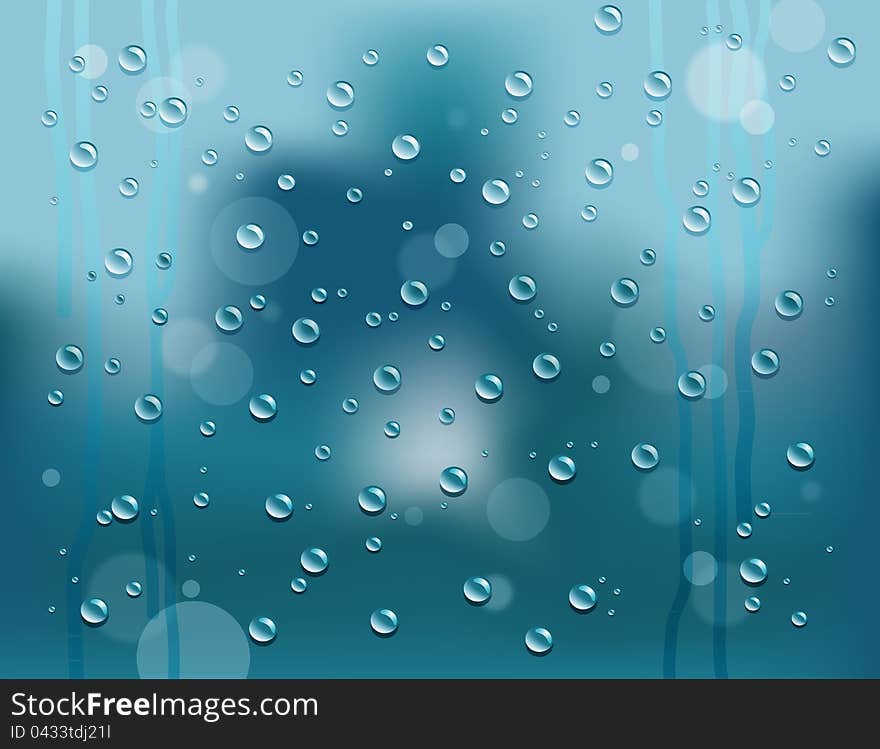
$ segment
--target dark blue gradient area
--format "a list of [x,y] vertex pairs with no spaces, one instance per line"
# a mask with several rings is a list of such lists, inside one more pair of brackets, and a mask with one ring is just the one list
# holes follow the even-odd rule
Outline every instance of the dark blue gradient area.
[[[869,2],[796,1],[616,2],[623,22],[596,3],[312,3],[50,0],[9,11],[5,179],[2,261],[4,507],[2,677],[880,677],[877,640],[875,434],[878,419],[876,305],[880,145],[874,89],[880,9]],[[68,153],[80,140],[95,144],[97,165],[76,170]],[[144,70],[122,69],[118,54],[132,44],[146,54]],[[420,153],[408,161],[391,152],[395,136],[416,137]],[[498,206],[483,198],[488,180],[504,180],[510,198]],[[271,130],[272,147],[257,153],[245,143],[257,125]],[[261,246],[244,249],[235,236],[250,223],[261,228]],[[163,405],[154,422],[134,402],[150,393]],[[130,273],[104,260],[117,247],[131,253]],[[504,383],[501,398],[477,386],[486,373]],[[183,124],[168,119],[175,96],[187,106]],[[787,290],[800,296],[798,313],[776,300]],[[76,371],[62,350],[79,346],[84,364]],[[611,163],[614,179],[603,185],[596,159]],[[136,196],[120,192],[125,178],[138,181]]]

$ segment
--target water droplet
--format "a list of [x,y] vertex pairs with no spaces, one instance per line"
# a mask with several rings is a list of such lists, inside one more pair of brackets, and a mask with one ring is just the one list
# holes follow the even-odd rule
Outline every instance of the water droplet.
[[57,113],[53,110],[45,110],[41,116],[41,120],[42,124],[46,127],[54,127],[58,121],[58,117]]
[[294,188],[296,183],[295,179],[292,175],[288,174],[283,174],[278,177],[277,181],[277,185],[281,190],[285,191],[289,191]]
[[765,582],[767,578],[767,565],[761,560],[756,558],[752,558],[743,561],[740,565],[739,570],[741,578],[746,584],[753,585],[759,585]]
[[596,93],[599,98],[606,99],[610,98],[613,94],[613,85],[607,81],[603,81],[596,85]]
[[742,538],[749,538],[752,533],[752,527],[750,523],[746,522],[742,522],[737,525],[736,530],[738,536]]
[[514,124],[518,119],[518,111],[512,108],[508,108],[502,111],[501,116],[502,121],[506,124]]
[[448,496],[456,497],[461,495],[466,491],[468,484],[468,478],[466,472],[458,466],[451,466],[446,468],[441,472],[439,482],[441,490]]
[[365,321],[368,327],[374,328],[380,326],[382,321],[382,317],[380,313],[374,311],[368,313],[365,317]]
[[377,553],[381,550],[383,545],[382,540],[378,537],[374,536],[372,537],[368,537],[365,542],[365,547],[369,552],[373,553]]
[[386,437],[393,439],[399,436],[401,430],[400,425],[397,421],[392,420],[385,423],[383,431]]
[[741,35],[734,33],[729,35],[725,41],[726,47],[732,51],[736,51],[742,48],[743,41]]
[[320,329],[317,323],[313,319],[303,317],[296,320],[292,326],[292,336],[300,345],[312,345],[319,340],[320,333]]
[[820,139],[814,146],[814,151],[816,155],[821,157],[825,157],[830,154],[831,147],[829,141],[824,139]]
[[246,132],[244,139],[247,150],[255,154],[268,152],[272,148],[274,139],[272,131],[264,125],[257,125],[249,128]]
[[617,305],[623,307],[629,307],[635,304],[639,296],[639,288],[637,283],[633,280],[629,278],[620,278],[612,284],[610,291],[610,295],[613,302]]
[[133,497],[129,495],[120,495],[113,498],[111,505],[111,510],[112,514],[118,521],[126,523],[131,522],[136,519],[139,513],[139,506],[137,500]]
[[436,68],[444,67],[448,63],[449,57],[448,49],[443,44],[435,44],[426,51],[426,59],[430,65]]
[[803,300],[801,296],[798,292],[791,290],[787,290],[782,292],[776,297],[774,305],[777,313],[782,319],[791,320],[798,318],[802,314],[803,308]]
[[378,391],[384,394],[392,394],[398,391],[401,385],[401,374],[397,367],[390,365],[384,365],[376,369],[373,374],[373,381],[374,385]]
[[[369,515],[376,515],[381,513],[385,510],[387,501],[386,494],[382,488],[374,485],[370,485],[365,487],[359,491],[357,499],[360,509],[365,513]],[[397,422],[388,422],[395,424]],[[398,435],[399,433],[399,424],[398,426]]]
[[142,117],[146,119],[150,119],[156,116],[157,110],[156,104],[153,101],[147,100],[140,105],[139,111]]
[[648,74],[645,79],[643,84],[644,90],[649,99],[660,101],[667,99],[671,93],[671,78],[665,71],[657,70]]
[[427,302],[429,295],[427,287],[423,282],[415,280],[406,281],[401,287],[400,296],[404,303],[411,307],[419,307]]
[[803,442],[797,442],[789,445],[787,449],[786,456],[789,465],[796,470],[801,471],[805,471],[809,469],[813,466],[815,460],[813,447],[809,443]]
[[356,398],[347,398],[342,402],[342,407],[343,411],[347,414],[355,414],[359,408],[359,404]]
[[610,341],[605,341],[600,344],[599,351],[600,355],[604,358],[610,358],[614,356],[616,352],[616,347],[614,343]]
[[834,39],[827,49],[827,55],[832,64],[838,67],[846,67],[850,65],[854,62],[856,55],[856,50],[855,45],[851,39],[844,37],[839,37]]
[[413,226],[413,222],[409,220],[404,220],[402,223],[402,227],[405,231],[409,231],[412,230]]
[[249,402],[249,410],[251,415],[256,421],[264,423],[273,420],[277,414],[277,405],[275,400],[271,395],[263,393],[253,396]]
[[169,127],[174,128],[181,126],[186,121],[188,114],[187,104],[181,99],[177,97],[170,97],[163,100],[158,107],[158,115],[163,124]]
[[275,640],[277,631],[276,626],[273,620],[267,617],[257,617],[252,619],[248,627],[248,633],[251,638],[256,644],[266,646]]
[[635,445],[631,452],[631,459],[634,466],[641,471],[649,471],[654,469],[660,461],[658,449],[653,445],[648,443],[640,443]]
[[576,611],[580,613],[585,613],[593,610],[597,602],[597,596],[593,588],[585,584],[582,584],[571,587],[568,598],[571,607]]
[[86,141],[81,141],[76,143],[70,148],[69,155],[69,161],[74,168],[80,171],[88,171],[94,168],[98,160],[98,152],[96,146],[90,142]]
[[701,235],[706,233],[709,229],[711,225],[711,213],[703,206],[695,205],[689,207],[684,213],[682,219],[683,225],[686,231],[693,235]]
[[264,505],[266,513],[272,520],[279,521],[284,521],[289,519],[293,512],[293,506],[292,501],[288,495],[282,494],[275,494],[266,497]]
[[649,334],[650,340],[655,343],[659,344],[665,342],[667,336],[666,331],[662,326],[658,326],[651,329]]
[[428,345],[431,350],[435,351],[439,351],[444,349],[446,344],[445,337],[440,334],[433,334],[428,340]]
[[646,121],[649,126],[654,127],[658,127],[662,122],[663,117],[662,113],[658,110],[650,110],[646,116]]
[[745,600],[744,605],[747,612],[753,613],[757,612],[761,606],[761,602],[759,598],[755,596],[750,596]]
[[109,95],[109,91],[107,87],[103,85],[98,85],[93,88],[91,93],[91,97],[94,101],[98,103],[102,103],[107,100]]
[[363,53],[362,58],[363,63],[368,66],[375,66],[379,61],[379,53],[374,49],[370,49]]
[[795,627],[800,628],[805,627],[807,623],[808,619],[806,613],[802,611],[795,611],[791,616],[791,622]]
[[78,372],[82,367],[84,363],[84,355],[81,348],[73,344],[69,344],[61,347],[56,351],[55,360],[58,367],[63,373],[72,374]]
[[525,637],[525,644],[528,650],[533,654],[539,656],[546,655],[552,648],[553,644],[552,635],[548,629],[541,627],[537,627],[527,630]]
[[317,378],[316,372],[311,369],[303,369],[300,374],[300,381],[305,385],[312,385],[316,382]]
[[140,73],[145,69],[147,62],[147,57],[145,52],[140,46],[134,45],[130,45],[123,48],[118,55],[118,63],[123,72],[129,75],[135,75]]
[[531,230],[536,228],[539,224],[539,217],[534,213],[529,213],[524,215],[522,219],[522,225],[527,229]]
[[349,131],[349,126],[347,122],[343,120],[336,120],[331,127],[331,131],[338,137],[342,137],[346,135]]
[[130,581],[125,587],[125,592],[129,597],[136,598],[140,596],[142,592],[143,588],[141,583],[137,581]]
[[490,403],[498,401],[503,396],[503,383],[500,377],[495,374],[489,373],[478,376],[475,382],[475,392],[478,398],[483,402]]
[[581,210],[580,214],[582,219],[587,222],[591,222],[595,221],[598,215],[598,211],[595,205],[585,205]]
[[485,181],[481,190],[484,201],[491,205],[502,205],[507,202],[510,196],[510,189],[508,183],[501,179],[491,179]]
[[522,99],[527,97],[533,92],[533,82],[531,76],[526,72],[521,70],[510,73],[506,76],[504,84],[506,92],[512,97],[518,99]]
[[137,398],[134,404],[134,409],[136,417],[144,423],[154,423],[162,416],[163,406],[161,400],[155,395],[151,394],[147,394]]
[[304,77],[302,72],[298,70],[291,70],[288,74],[286,78],[288,85],[295,88],[300,87],[303,83]]
[[580,113],[576,110],[570,110],[564,115],[563,120],[564,124],[569,127],[576,127],[580,122]]
[[55,407],[62,405],[64,400],[64,396],[62,391],[56,389],[49,392],[47,398],[49,404]]
[[229,123],[233,123],[239,120],[240,114],[239,110],[236,106],[232,105],[228,105],[223,112],[223,116],[225,120]]
[[561,364],[559,360],[555,355],[547,353],[542,353],[535,357],[532,364],[532,369],[535,375],[540,379],[546,381],[551,381],[557,378],[561,371]]
[[688,400],[697,400],[701,398],[705,395],[707,387],[705,376],[698,371],[689,371],[678,378],[678,389],[681,395]]
[[714,320],[716,315],[716,312],[714,307],[710,305],[703,305],[698,312],[698,315],[701,320],[705,322],[710,322]]
[[463,593],[466,600],[472,605],[479,606],[486,604],[491,599],[492,589],[491,584],[486,578],[480,577],[472,577],[467,579],[463,585]]
[[709,192],[710,187],[707,181],[703,180],[699,180],[694,183],[693,190],[694,195],[698,197],[705,197]]
[[835,300],[833,296],[827,296],[824,301],[825,305],[829,307],[834,306],[835,302]]
[[599,158],[591,161],[585,169],[585,176],[588,183],[592,186],[598,188],[604,188],[611,184],[614,172],[612,164],[605,159]]
[[399,623],[397,614],[393,611],[389,609],[378,609],[373,611],[370,617],[370,624],[371,628],[376,635],[380,637],[392,637],[398,630]]
[[90,598],[82,603],[80,609],[81,618],[87,625],[95,627],[103,625],[107,621],[109,614],[109,610],[105,601],[99,598]]
[[236,240],[238,244],[242,249],[251,250],[255,250],[259,248],[263,245],[265,237],[263,230],[259,225],[252,223],[240,225],[236,231]]
[[331,107],[337,110],[344,110],[349,108],[353,105],[355,97],[354,87],[346,81],[337,81],[327,88],[326,95],[327,100]]
[[97,512],[96,516],[96,520],[99,525],[104,526],[109,525],[112,521],[112,515],[109,510],[104,509]]
[[522,303],[530,301],[535,297],[537,292],[535,280],[531,276],[525,275],[518,275],[512,277],[508,285],[509,294],[513,300]]
[[215,314],[215,322],[219,330],[225,333],[236,333],[242,328],[243,322],[243,318],[241,310],[232,304],[219,307]]
[[570,457],[566,455],[556,455],[549,460],[548,465],[548,473],[553,480],[560,483],[567,483],[573,480],[576,475],[576,466],[574,460]]
[[771,377],[777,373],[779,369],[779,358],[776,352],[768,348],[757,350],[752,356],[751,361],[751,366],[754,373],[760,377]]
[[309,246],[313,246],[317,244],[319,240],[319,236],[317,231],[313,229],[310,229],[303,232],[302,239],[305,244]]
[[785,92],[793,91],[796,87],[796,80],[795,75],[787,74],[782,76],[779,80],[778,84],[780,89]]
[[417,157],[420,151],[420,144],[416,137],[410,134],[400,134],[393,139],[391,147],[394,156],[403,161],[408,161]]
[[151,319],[154,324],[161,326],[167,323],[168,319],[168,314],[167,310],[161,307],[157,307],[152,311],[151,315]]
[[363,192],[360,188],[352,187],[347,190],[346,194],[346,198],[348,202],[352,204],[356,204],[361,202],[363,198]]
[[455,413],[453,409],[449,408],[442,408],[439,413],[438,417],[440,422],[445,425],[449,425],[453,423],[455,419]]
[[605,35],[612,35],[617,33],[621,29],[623,21],[622,14],[619,8],[613,5],[603,5],[594,13],[594,23],[598,31]]
[[313,302],[320,304],[326,302],[328,295],[326,289],[320,287],[316,287],[311,291],[310,296]]
[[295,593],[300,594],[305,592],[308,588],[308,584],[307,580],[301,577],[297,577],[292,579],[290,584],[291,590]]
[[105,257],[104,264],[106,270],[109,275],[116,278],[122,278],[127,276],[131,273],[133,266],[133,260],[131,254],[126,250],[119,247],[108,252]]
[[765,502],[761,502],[756,504],[754,508],[755,515],[760,518],[764,518],[768,517],[771,513],[771,507],[769,503]]
[[758,181],[750,177],[746,177],[738,180],[733,184],[732,191],[732,195],[736,203],[741,206],[748,207],[756,205],[759,201],[761,196],[761,187]]
[[311,575],[319,575],[323,573],[327,570],[329,562],[327,553],[322,548],[313,547],[303,551],[300,558],[300,563],[304,571]]
[[118,374],[121,370],[121,364],[118,358],[111,357],[106,360],[104,365],[104,369],[106,373],[110,375],[114,375]]
[[202,509],[207,507],[210,503],[210,498],[208,494],[204,492],[198,492],[193,495],[193,502],[196,507]]

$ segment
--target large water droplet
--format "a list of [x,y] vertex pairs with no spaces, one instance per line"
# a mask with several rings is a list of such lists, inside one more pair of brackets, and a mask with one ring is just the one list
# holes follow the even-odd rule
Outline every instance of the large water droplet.
[[134,45],[130,45],[123,48],[118,55],[118,63],[123,72],[129,75],[135,75],[140,73],[146,68],[147,58],[145,51],[140,46]]
[[139,183],[134,177],[128,177],[121,180],[118,186],[119,191],[122,196],[129,199],[134,198],[139,193]]
[[486,578],[480,577],[471,577],[466,580],[463,586],[463,593],[466,600],[473,605],[481,606],[487,603],[491,597],[492,590],[491,584]]
[[401,373],[397,367],[390,365],[385,365],[375,369],[373,376],[373,383],[377,390],[385,394],[392,394],[398,391],[401,385]]
[[821,139],[816,142],[814,147],[814,151],[816,155],[821,157],[825,157],[830,154],[831,147],[829,141],[825,139]]
[[320,334],[320,329],[317,323],[312,319],[303,317],[296,320],[292,326],[292,336],[300,345],[311,345],[318,341]]
[[803,313],[803,299],[798,292],[791,290],[787,290],[782,292],[776,297],[774,305],[777,313],[782,319],[791,320],[798,318]]
[[551,381],[557,378],[561,371],[561,364],[559,360],[555,355],[548,353],[542,353],[535,357],[532,364],[532,369],[535,375],[540,379],[546,381]]
[[736,180],[733,184],[732,191],[732,195],[735,201],[738,205],[748,207],[756,205],[759,201],[761,196],[761,187],[758,181],[750,177],[746,177]]
[[254,642],[259,645],[267,645],[275,640],[277,632],[276,626],[273,620],[267,617],[257,617],[252,619],[248,627],[248,631],[249,635]]
[[683,397],[689,400],[697,400],[701,398],[705,395],[707,384],[705,377],[698,371],[694,370],[681,375],[678,380],[677,386],[680,393]]
[[248,129],[245,134],[245,144],[247,149],[252,153],[258,154],[267,152],[272,148],[273,142],[273,134],[271,130],[264,125],[257,125]]
[[84,355],[81,348],[73,344],[69,344],[60,347],[56,352],[55,358],[56,364],[61,371],[68,374],[72,374],[78,372],[82,367],[84,363]]
[[137,398],[134,405],[135,416],[141,421],[145,423],[151,423],[155,422],[161,417],[163,409],[162,402],[156,395],[151,394],[147,394]]
[[479,376],[475,382],[475,392],[478,398],[483,402],[490,403],[498,401],[503,396],[503,383],[500,377],[495,374],[487,373]]
[[657,70],[648,74],[645,79],[643,85],[645,93],[652,100],[659,101],[667,99],[671,93],[671,78],[665,71]]
[[641,471],[649,471],[654,469],[658,464],[660,459],[658,450],[655,446],[649,443],[639,443],[631,450],[631,459],[634,466]]
[[516,275],[509,281],[508,288],[511,298],[518,302],[524,303],[530,301],[535,297],[537,292],[535,280],[531,276],[525,275]]
[[754,373],[760,377],[770,377],[776,374],[779,369],[779,358],[776,352],[768,348],[764,348],[754,353],[751,358],[751,366]]
[[791,622],[795,627],[800,628],[806,626],[808,619],[807,614],[802,611],[795,611],[791,616]]
[[323,573],[327,570],[329,563],[328,555],[322,548],[313,547],[303,551],[300,558],[300,563],[304,571],[311,575],[319,575]]
[[109,614],[109,610],[105,601],[99,598],[90,598],[82,603],[80,609],[81,618],[87,625],[95,627],[102,625],[107,621]]
[[569,602],[571,607],[576,611],[580,613],[585,613],[590,611],[596,606],[597,600],[597,596],[593,588],[585,584],[581,584],[571,587],[569,594]]
[[125,585],[125,591],[129,597],[136,598],[141,595],[143,588],[141,583],[137,581],[131,581]]
[[117,248],[109,251],[105,257],[104,263],[105,269],[110,276],[117,278],[122,278],[127,276],[131,273],[133,266],[133,262],[132,255],[126,250],[121,248]]
[[383,430],[386,437],[393,439],[399,436],[401,430],[399,422],[393,420],[389,420],[384,426]]
[[512,98],[521,99],[528,97],[533,91],[533,82],[531,77],[527,72],[519,70],[511,73],[506,76],[504,84],[507,92]]
[[850,65],[854,62],[856,55],[856,50],[855,45],[852,40],[846,37],[839,37],[834,39],[827,49],[827,55],[832,64],[838,67],[846,67]]
[[548,473],[553,480],[560,483],[567,483],[573,480],[576,475],[576,465],[573,459],[566,455],[556,455],[549,460],[548,465]]
[[600,7],[594,14],[594,22],[595,26],[599,32],[605,35],[611,35],[616,33],[621,29],[623,20],[622,13],[618,7],[609,4]]
[[86,141],[81,141],[76,143],[70,148],[69,155],[69,159],[72,166],[79,171],[87,171],[93,169],[97,163],[98,159],[98,152],[96,147],[93,143]]
[[458,466],[451,466],[446,468],[441,472],[439,481],[441,490],[448,496],[456,497],[461,495],[466,491],[468,484],[468,478],[466,472]]
[[420,151],[420,144],[416,137],[410,134],[400,134],[393,139],[391,147],[393,155],[399,159],[404,161],[408,161],[417,157]]
[[186,103],[178,97],[170,97],[163,100],[158,107],[158,115],[163,124],[169,127],[175,128],[181,126],[186,120],[188,115],[188,111]]
[[806,471],[812,467],[815,459],[813,447],[809,443],[803,442],[791,443],[787,449],[786,456],[789,465],[796,470],[801,471]]
[[426,303],[429,297],[429,292],[427,287],[422,281],[414,280],[408,280],[400,287],[400,295],[403,302],[411,307],[419,307]]
[[743,561],[740,565],[739,569],[742,580],[749,585],[759,585],[766,581],[767,577],[767,565],[761,560],[756,558],[752,558]]
[[711,213],[703,206],[695,205],[689,207],[684,213],[682,219],[683,225],[686,231],[693,235],[701,235],[706,233],[709,229],[711,225]]
[[620,278],[613,283],[610,289],[611,300],[617,305],[623,307],[629,307],[635,304],[639,296],[639,288],[637,283],[633,280],[629,278]]
[[247,250],[255,250],[262,246],[265,236],[262,228],[258,224],[250,223],[239,226],[236,232],[236,240],[240,247]]
[[327,88],[326,95],[327,100],[331,107],[337,110],[344,110],[350,108],[354,102],[355,96],[353,85],[345,81],[337,81]]
[[370,625],[373,632],[380,637],[390,637],[395,634],[398,630],[399,623],[397,614],[393,610],[387,609],[378,609],[373,611],[370,617]]
[[541,627],[537,627],[527,630],[525,637],[525,644],[527,648],[532,654],[540,656],[547,654],[552,648],[553,644],[552,635],[548,629]]
[[371,515],[376,515],[381,513],[385,510],[387,502],[386,494],[382,488],[374,485],[370,485],[360,490],[357,498],[360,509],[365,513]]
[[249,410],[251,415],[256,421],[265,423],[271,421],[277,414],[277,405],[275,400],[271,395],[263,393],[253,396],[249,402]]
[[603,188],[608,186],[612,182],[614,172],[612,164],[605,159],[599,158],[591,161],[585,169],[585,176],[588,183],[592,186],[598,188]]
[[215,314],[215,322],[219,330],[225,333],[234,333],[239,331],[243,324],[243,318],[241,310],[232,304],[219,307]]
[[137,500],[133,497],[129,495],[120,495],[113,498],[111,505],[111,511],[113,515],[118,521],[127,523],[136,519],[139,513],[139,506]]
[[268,495],[265,501],[265,511],[270,518],[276,521],[283,521],[289,519],[293,512],[293,506],[291,498],[284,494]]
[[501,205],[507,202],[510,196],[510,188],[506,181],[499,179],[491,179],[485,181],[481,190],[484,201],[491,205]]
[[441,44],[435,44],[427,50],[426,57],[427,60],[430,65],[437,68],[445,66],[449,60],[449,53],[447,48]]

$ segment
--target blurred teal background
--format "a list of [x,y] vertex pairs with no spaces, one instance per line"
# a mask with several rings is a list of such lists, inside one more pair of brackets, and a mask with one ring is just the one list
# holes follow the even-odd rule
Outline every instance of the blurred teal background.
[[[852,1],[619,2],[623,28],[606,36],[593,23],[600,3],[448,2],[432,4],[59,0],[7,8],[3,264],[5,524],[1,675],[48,677],[228,676],[827,677],[880,675],[873,537],[879,518],[873,474],[878,410],[876,300],[880,144],[875,86],[880,5]],[[325,549],[330,568],[298,596],[289,589],[304,548]],[[170,96],[187,102],[188,120],[177,129],[140,115],[141,104]],[[138,498],[136,521],[99,526],[95,515],[121,493]],[[434,232],[450,222],[467,229],[467,250],[455,259],[437,252]],[[250,257],[229,243],[236,226],[255,221],[266,229],[266,245]],[[761,202],[747,209],[733,202],[728,174],[760,181]],[[357,492],[370,483],[385,488],[389,508],[373,518],[358,511]],[[504,379],[504,398],[490,405],[474,397],[474,380],[486,371]],[[688,369],[706,374],[707,394],[693,403],[679,396],[675,382]],[[96,144],[100,160],[91,172],[72,169],[67,151],[81,139]],[[443,496],[438,475],[453,464],[466,470],[470,486],[460,498]],[[461,586],[470,575],[490,579],[493,598],[483,607],[468,606]],[[404,385],[392,396],[375,391],[371,373],[385,363],[399,367]],[[608,289],[620,276],[637,280],[641,296],[629,309],[613,305]],[[840,35],[854,40],[858,56],[849,68],[831,65],[825,49]],[[711,211],[712,227],[703,237],[685,233],[681,214],[693,204]],[[759,379],[750,368],[751,353],[767,346],[781,358],[778,375]],[[131,251],[134,271],[120,280],[104,271],[104,256],[116,246]],[[523,635],[537,625],[551,630],[555,647],[544,659],[527,652]],[[372,634],[369,613],[381,607],[396,611],[401,627],[390,639]],[[419,310],[402,304],[399,285],[414,277],[428,284],[431,299]],[[669,73],[673,92],[665,102],[646,98],[642,82],[653,69]],[[132,405],[144,393],[158,394],[165,407],[158,423],[139,423]],[[752,556],[766,561],[769,579],[756,590],[741,582],[738,564]],[[801,293],[805,310],[795,321],[778,317],[773,300],[786,288]],[[101,627],[85,627],[78,607],[93,595],[106,601],[111,615]],[[614,164],[614,181],[604,190],[589,186],[583,170],[596,157]],[[597,590],[596,610],[579,616],[568,605],[568,590],[579,583]],[[86,365],[72,376],[56,367],[55,351],[67,343],[82,347]],[[272,150],[256,156],[243,146],[246,129],[263,124],[275,134]],[[213,313],[226,303],[240,307],[245,325],[233,336],[217,330]],[[816,464],[801,473],[786,463],[786,447],[801,440],[814,446]],[[293,498],[293,518],[276,524],[264,513],[264,498],[277,492]],[[247,638],[248,622],[262,615],[276,622],[276,641],[261,648]],[[528,305],[511,300],[507,282],[518,273],[533,276],[539,293]],[[650,473],[634,469],[629,452],[640,441],[657,446],[661,463]],[[290,324],[302,316],[318,321],[322,337],[312,348],[294,342]],[[560,453],[576,461],[577,478],[566,485],[550,480],[547,461]],[[394,158],[390,141],[401,132],[417,135],[422,151],[411,163]],[[272,393],[279,415],[263,425],[248,415],[249,397]],[[507,180],[512,196],[504,206],[487,206],[479,188],[493,177]],[[356,90],[350,110],[332,110],[324,92],[339,79]],[[126,76],[116,57],[130,43],[146,50],[147,67]],[[543,383],[530,370],[542,351],[559,357],[562,375]],[[505,93],[505,75],[528,71],[535,90],[522,101]],[[692,551],[718,565],[694,585],[682,571]],[[741,113],[753,99],[770,104],[772,127]],[[435,43],[448,47],[449,64],[432,68],[425,53]],[[125,176],[139,181],[139,194],[127,200],[117,187]],[[296,177],[289,193],[275,184],[281,173]],[[402,425],[396,440],[382,434],[392,418]],[[384,541],[377,555],[363,548],[370,535]],[[171,269],[156,268],[162,250],[174,255]],[[169,312],[165,326],[150,321],[157,306]],[[446,337],[444,351],[426,345],[436,332]],[[199,434],[204,419],[217,423],[213,438]],[[797,77],[793,92],[777,85],[786,73]],[[40,123],[47,108],[59,115],[54,128]],[[109,356],[122,362],[116,376],[103,370]],[[237,123],[223,120],[228,104],[241,110]],[[364,191],[360,204],[345,200],[350,186]],[[744,610],[749,595],[761,597],[760,612]],[[132,579],[143,584],[140,598],[125,595]],[[86,69],[74,74],[67,63],[79,53]],[[645,122],[652,108],[664,115],[659,128]],[[691,191],[701,178],[711,187],[703,199]],[[602,341],[615,342],[614,358],[599,355]],[[316,385],[299,382],[305,368],[317,371]],[[794,611],[809,615],[806,628],[791,625]],[[595,93],[603,80],[614,84],[610,99]],[[649,339],[655,325],[668,332],[664,344]],[[455,409],[453,425],[437,419],[443,407]],[[752,509],[764,500],[773,511],[763,520]],[[655,265],[639,263],[644,248],[656,251]],[[61,407],[46,403],[55,388],[65,393]],[[261,312],[248,305],[257,292],[268,300]],[[710,323],[697,316],[707,303],[717,312]],[[581,115],[576,128],[562,122],[569,109]],[[210,494],[208,508],[193,505],[197,491]],[[383,315],[377,329],[364,323],[371,310]],[[595,222],[580,217],[585,204],[597,207]],[[734,530],[744,520],[754,527],[746,540]],[[341,410],[348,397],[359,399],[357,414]],[[106,102],[92,99],[95,85],[108,87]],[[820,138],[830,142],[828,157],[813,152]],[[341,138],[330,129],[341,118],[350,128]],[[330,460],[315,459],[318,445],[331,446]],[[302,86],[287,85],[291,70],[302,71]],[[311,228],[320,235],[314,247],[300,239]],[[500,119],[507,107],[519,112],[514,125]],[[540,218],[532,231],[521,222],[530,211]],[[217,150],[217,164],[202,163],[205,149]]]

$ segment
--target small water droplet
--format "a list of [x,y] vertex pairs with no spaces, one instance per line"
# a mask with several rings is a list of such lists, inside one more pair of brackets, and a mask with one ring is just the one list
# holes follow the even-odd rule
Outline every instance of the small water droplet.
[[594,14],[594,22],[595,26],[599,32],[605,35],[613,35],[620,31],[623,21],[622,13],[618,7],[609,4],[600,7]]
[[270,644],[275,640],[277,632],[276,626],[273,620],[267,617],[260,616],[252,619],[248,627],[248,633],[251,638],[256,644],[264,646]]
[[539,656],[546,655],[552,649],[553,641],[550,631],[542,627],[537,627],[527,630],[525,637],[525,644],[530,653]]
[[480,577],[470,577],[463,583],[463,593],[466,600],[472,605],[479,606],[486,604],[490,600],[492,593],[492,588],[491,584],[486,578]]
[[398,631],[399,623],[398,616],[393,610],[387,609],[378,609],[373,611],[370,617],[370,625],[372,630],[377,636],[385,638],[393,636]]
[[755,515],[760,518],[764,518],[768,517],[771,513],[771,505],[767,502],[761,502],[756,504],[754,508]]
[[426,59],[431,66],[437,68],[443,67],[449,62],[449,53],[447,48],[441,44],[435,44],[426,51]]
[[814,147],[814,151],[818,157],[825,157],[830,154],[831,147],[829,141],[824,139],[819,139]]
[[631,452],[631,459],[634,466],[641,471],[649,471],[654,469],[658,464],[660,460],[659,453],[656,447],[649,443],[640,443],[635,445]]

